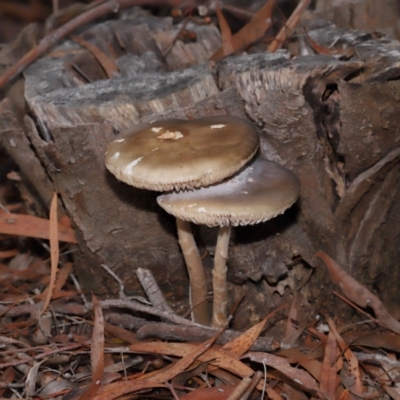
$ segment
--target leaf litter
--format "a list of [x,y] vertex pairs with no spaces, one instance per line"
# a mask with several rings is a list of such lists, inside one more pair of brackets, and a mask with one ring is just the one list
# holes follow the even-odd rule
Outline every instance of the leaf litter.
[[[146,397],[194,399],[233,399],[260,398],[279,399],[289,398],[310,399],[336,399],[381,398],[382,393],[396,400],[399,393],[397,354],[400,350],[400,336],[376,326],[341,334],[332,318],[325,316],[326,332],[317,331],[314,326],[306,327],[294,343],[280,342],[276,351],[250,351],[251,347],[265,329],[272,314],[223,345],[215,343],[224,330],[214,331],[213,336],[202,343],[162,341],[149,339],[139,340],[133,331],[111,323],[113,314],[127,311],[105,309],[94,295],[87,309],[72,280],[67,278],[72,272],[72,263],[57,260],[58,246],[54,241],[57,237],[56,197],[53,197],[49,223],[52,228],[50,253],[55,255],[42,272],[43,279],[36,282],[36,294],[31,282],[25,282],[20,274],[14,282],[15,290],[23,286],[26,296],[11,303],[6,300],[12,291],[7,290],[2,293],[1,350],[0,357],[1,383],[0,390],[4,398],[9,398],[13,392],[34,398],[87,399],[103,400],[124,398],[128,395]],[[356,303],[362,302],[367,289],[358,283],[355,288],[342,285],[336,280],[344,295]],[[51,323],[42,339],[34,335],[40,324],[38,319],[44,309],[43,320],[49,312]],[[294,316],[295,302],[286,311],[287,325]],[[56,268],[60,264],[56,279],[48,277]],[[332,264],[333,260],[323,253],[317,255]],[[340,270],[341,280],[350,278],[344,271]],[[277,309],[273,313],[282,313],[284,309]],[[51,297],[47,306],[48,292]]]
[[[49,219],[19,213],[11,204],[0,210],[0,231],[3,240],[13,245],[0,251],[0,281],[2,285],[0,296],[0,394],[1,398],[74,399],[178,398],[188,400],[205,399],[330,399],[400,399],[400,362],[396,360],[400,350],[400,324],[385,308],[379,298],[345,271],[337,262],[321,251],[316,254],[326,265],[333,283],[337,285],[349,305],[369,316],[363,329],[351,330],[338,326],[334,316],[325,315],[318,324],[307,325],[307,321],[301,321],[295,294],[286,315],[286,331],[282,338],[273,336],[270,348],[251,350],[261,336],[266,335],[271,314],[249,329],[230,337],[225,332],[202,327],[171,313],[162,303],[153,304],[146,299],[127,299],[121,289],[118,301],[99,301],[94,295],[89,302],[73,274],[73,266],[62,243],[77,243],[75,234],[67,219],[60,221],[57,215],[57,195],[53,194]],[[211,58],[216,61],[230,54],[242,51],[263,38],[270,26],[275,0],[270,0],[234,35],[223,14],[223,9],[217,7],[216,12],[222,36],[222,46]],[[186,340],[138,338],[140,329],[149,325],[149,314],[155,331],[167,326],[208,333],[211,337],[201,342]],[[0,80],[3,86],[13,74],[27,66],[58,40],[80,26],[81,22],[73,21],[65,28],[54,32]],[[301,0],[293,14],[270,44],[269,51],[276,51],[297,23],[301,12],[310,2]],[[117,72],[114,62],[98,48],[79,38],[74,39],[93,53],[109,77]],[[49,251],[39,256],[22,252],[20,236],[32,238]],[[85,23],[111,11],[99,1],[99,8],[87,11]],[[165,316],[168,322],[159,322]]]

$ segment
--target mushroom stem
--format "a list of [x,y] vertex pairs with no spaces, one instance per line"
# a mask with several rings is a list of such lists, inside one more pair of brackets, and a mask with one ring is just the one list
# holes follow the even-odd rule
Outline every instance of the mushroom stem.
[[225,326],[227,319],[228,300],[227,277],[227,267],[226,265],[228,257],[228,252],[231,229],[231,225],[220,227],[215,251],[213,275],[213,305],[212,326],[220,328]]
[[207,292],[207,281],[200,255],[192,233],[190,222],[185,221],[179,218],[176,218],[177,227],[179,242],[186,264],[189,276],[190,284],[190,304],[192,308],[192,319],[196,322],[203,325],[208,326],[210,325],[210,319],[207,301],[206,302]]

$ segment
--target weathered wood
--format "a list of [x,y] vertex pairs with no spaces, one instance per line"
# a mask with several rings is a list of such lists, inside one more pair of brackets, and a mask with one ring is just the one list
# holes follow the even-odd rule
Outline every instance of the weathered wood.
[[[276,219],[254,227],[241,227],[234,230],[229,262],[230,293],[232,300],[247,294],[236,315],[234,326],[241,328],[254,323],[271,308],[282,302],[282,296],[304,284],[313,272],[313,276],[303,293],[302,305],[316,303],[322,309],[336,304],[323,288],[330,284],[326,270],[313,258],[316,251],[325,251],[362,281],[364,273],[373,280],[380,291],[389,280],[393,288],[385,291],[388,302],[398,300],[397,287],[400,277],[395,267],[400,251],[395,244],[400,228],[399,191],[398,186],[400,123],[398,87],[400,50],[399,42],[376,38],[364,32],[344,31],[320,20],[309,20],[307,28],[308,35],[322,47],[327,48],[336,40],[338,52],[333,56],[319,55],[303,56],[291,60],[287,51],[231,57],[214,66],[206,61],[221,43],[215,26],[198,26],[191,23],[186,28],[196,32],[197,41],[185,43],[174,39],[180,28],[169,18],[156,18],[139,11],[125,14],[125,19],[102,23],[83,31],[82,36],[110,56],[115,52],[119,75],[109,79],[89,52],[68,40],[25,72],[25,97],[31,113],[22,125],[10,116],[0,124],[2,144],[6,147],[15,133],[26,150],[30,148],[42,175],[50,178],[43,189],[38,186],[39,198],[48,203],[50,179],[57,190],[77,232],[80,252],[76,254],[76,268],[85,289],[104,294],[117,293],[116,285],[105,275],[99,264],[106,263],[124,281],[126,289],[136,293],[140,288],[132,269],[142,267],[150,269],[169,301],[187,297],[187,277],[177,242],[173,220],[159,209],[155,201],[156,193],[132,188],[117,181],[104,167],[104,152],[106,145],[115,135],[136,124],[160,118],[194,118],[208,115],[229,114],[252,120],[258,127],[261,139],[260,155],[294,170],[302,182],[300,201],[290,210]],[[198,242],[212,253],[215,244],[215,230],[199,227],[197,231]],[[32,185],[36,186],[36,173],[30,173],[23,158],[14,155]],[[300,53],[312,51],[302,29],[298,31]],[[209,275],[209,255],[204,261]],[[353,51],[343,54],[343,47]]]
[[398,17],[400,9],[398,1],[394,0],[328,0],[317,0],[316,5],[317,15],[336,24],[338,27],[346,29],[359,29],[371,31],[378,31],[383,32],[393,38],[400,38],[400,25]]

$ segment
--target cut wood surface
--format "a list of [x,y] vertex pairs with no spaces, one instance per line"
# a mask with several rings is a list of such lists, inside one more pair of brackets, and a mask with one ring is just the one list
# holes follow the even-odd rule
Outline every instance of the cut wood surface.
[[[185,28],[196,33],[195,41],[174,40],[182,26],[173,24],[171,19],[151,16],[142,10],[123,12],[124,18],[100,23],[83,30],[79,36],[88,46],[83,47],[72,41],[66,41],[26,70],[24,94],[30,114],[21,116],[5,99],[1,104],[0,141],[15,158],[24,177],[35,190],[30,192],[41,206],[48,204],[54,189],[58,192],[75,230],[80,252],[75,254],[78,274],[85,290],[101,294],[117,294],[118,288],[104,273],[99,264],[106,264],[122,279],[128,292],[137,293],[140,289],[133,269],[149,267],[169,301],[173,302],[187,297],[187,277],[177,241],[174,221],[157,206],[155,193],[130,187],[117,181],[104,167],[105,145],[119,133],[136,124],[162,118],[195,118],[209,115],[230,114],[252,121],[258,128],[261,140],[260,155],[293,170],[302,182],[301,195],[297,204],[282,216],[257,226],[235,229],[229,259],[229,273],[231,300],[243,293],[245,298],[236,315],[233,326],[250,326],[282,300],[282,295],[301,286],[311,267],[317,267],[303,301],[317,304],[316,308],[333,306],[334,300],[321,294],[321,286],[330,285],[327,270],[314,257],[315,251],[324,251],[359,278],[375,279],[377,291],[390,284],[386,300],[395,301],[400,277],[397,262],[400,252],[395,242],[400,232],[400,207],[398,181],[400,130],[398,63],[400,56],[400,43],[359,31],[345,31],[326,21],[311,19],[305,26],[309,42],[302,26],[298,29],[299,53],[308,55],[292,59],[287,51],[232,56],[216,64],[207,61],[222,45],[216,26],[188,23]],[[200,228],[196,231],[203,249],[213,250],[215,233],[211,229]],[[92,52],[98,48],[103,58],[108,56],[119,69],[108,79],[102,62]],[[329,55],[316,53],[315,41],[321,48],[329,48],[335,41],[338,51]]]

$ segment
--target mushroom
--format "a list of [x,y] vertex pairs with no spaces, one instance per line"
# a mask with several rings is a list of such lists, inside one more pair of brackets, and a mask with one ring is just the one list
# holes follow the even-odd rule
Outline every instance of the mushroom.
[[223,327],[226,323],[228,302],[227,279],[227,267],[228,251],[231,226],[246,225],[251,225],[266,221],[282,213],[296,201],[299,195],[300,185],[298,178],[290,171],[279,165],[257,157],[230,178],[220,183],[211,186],[190,191],[170,192],[157,197],[158,204],[165,210],[177,218],[199,224],[204,224],[210,227],[219,226],[219,230],[214,258],[213,281],[213,308],[212,325],[216,327]]
[[[212,184],[232,175],[253,157],[258,148],[259,138],[256,129],[246,121],[230,116],[213,116],[190,121],[173,119],[158,121],[136,127],[124,135],[112,141],[108,146],[105,159],[106,167],[120,180],[135,187],[159,191],[190,189]],[[191,306],[194,306],[192,313],[194,321],[209,326],[209,313],[205,300],[207,296],[207,281],[200,256],[191,231],[190,221],[177,218],[178,237],[189,274]]]

